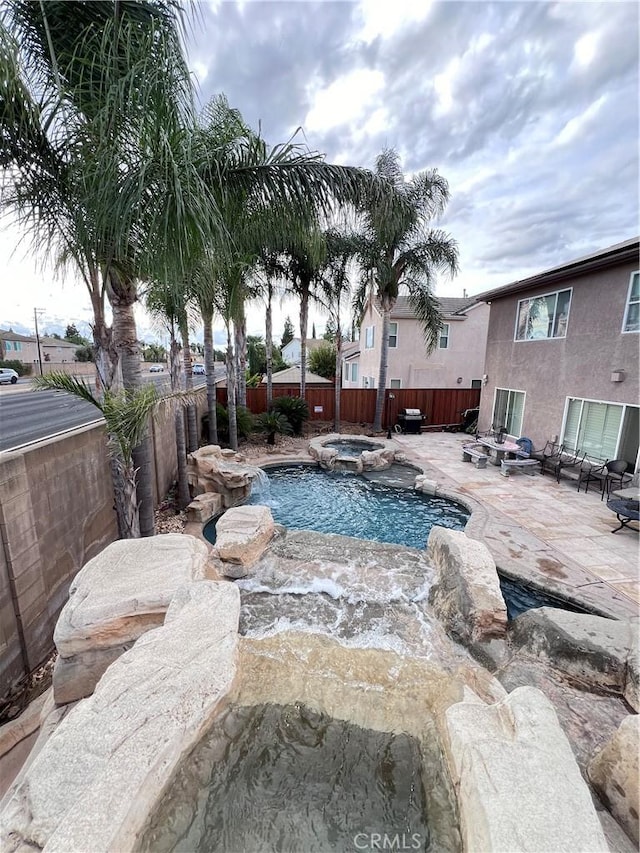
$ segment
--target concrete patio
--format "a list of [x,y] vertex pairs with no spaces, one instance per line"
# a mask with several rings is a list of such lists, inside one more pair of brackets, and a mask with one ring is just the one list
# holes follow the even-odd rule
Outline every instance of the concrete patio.
[[618,522],[596,491],[578,493],[575,482],[567,481],[556,482],[553,476],[516,472],[507,478],[501,476],[499,468],[489,464],[486,469],[477,469],[473,464],[462,462],[461,446],[470,439],[464,434],[426,433],[419,435],[394,436],[410,461],[420,465],[430,477],[438,483],[439,493],[453,491],[479,503],[467,528],[468,535],[483,540],[490,549],[499,568],[507,573],[542,585],[611,616],[626,617],[638,615],[640,600],[639,564],[639,538],[637,533],[627,529],[611,534]]

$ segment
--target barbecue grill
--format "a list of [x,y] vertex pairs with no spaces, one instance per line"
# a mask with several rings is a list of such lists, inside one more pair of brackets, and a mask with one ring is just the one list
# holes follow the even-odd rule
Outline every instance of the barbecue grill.
[[412,408],[401,409],[398,415],[398,423],[401,429],[402,433],[419,434],[421,430],[422,423],[425,418],[420,409]]

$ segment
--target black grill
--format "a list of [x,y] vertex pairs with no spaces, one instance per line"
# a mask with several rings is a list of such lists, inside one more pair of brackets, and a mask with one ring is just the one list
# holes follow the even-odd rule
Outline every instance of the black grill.
[[421,430],[421,426],[424,419],[424,416],[419,409],[409,408],[400,410],[398,417],[398,422],[403,433],[419,434]]

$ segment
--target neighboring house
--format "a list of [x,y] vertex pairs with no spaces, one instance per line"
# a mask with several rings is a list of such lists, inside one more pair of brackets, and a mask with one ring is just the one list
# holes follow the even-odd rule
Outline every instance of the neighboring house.
[[357,388],[362,387],[360,383],[359,376],[360,340],[343,344],[342,351],[342,388]]
[[479,296],[490,305],[490,315],[484,385],[479,422],[480,428],[505,426],[511,436],[530,436],[536,447],[555,437],[568,447],[605,459],[624,458],[634,470],[638,468],[639,403],[640,262],[638,237]]
[[[272,384],[300,385],[301,371],[300,366],[293,366],[272,374]],[[307,370],[305,373],[305,380],[306,386],[323,385],[334,385],[331,381],[311,372]],[[267,380],[265,375],[262,380],[262,384],[266,386]]]
[[[436,349],[427,356],[423,331],[406,297],[400,296],[391,312],[390,321],[387,380],[387,388],[465,388],[480,387],[484,369],[485,351],[489,312],[488,306],[473,297],[438,299],[444,320]],[[359,354],[350,353],[343,358],[343,387],[377,388],[379,374],[382,330],[382,315],[376,300],[369,298],[360,329]]]
[[[283,361],[290,365],[300,365],[301,361],[301,338],[294,338],[281,349]],[[311,351],[318,348],[327,343],[324,339],[311,338],[306,340],[307,360]]]
[[[38,364],[39,358],[37,340],[35,336],[27,336],[9,331],[0,330],[0,338],[2,342],[6,360],[18,360],[25,364]],[[47,336],[40,336],[40,356],[43,362],[58,364],[76,361],[75,354],[80,345]]]

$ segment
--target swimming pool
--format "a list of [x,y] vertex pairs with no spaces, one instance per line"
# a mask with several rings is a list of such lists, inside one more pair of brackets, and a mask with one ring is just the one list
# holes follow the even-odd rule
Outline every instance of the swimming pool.
[[432,526],[437,525],[459,530],[463,529],[469,517],[469,512],[462,505],[443,498],[427,496],[408,489],[399,488],[349,473],[324,471],[316,466],[301,465],[277,466],[268,470],[269,494],[258,490],[253,492],[249,504],[268,504],[276,522],[293,529],[305,529],[325,533],[332,533],[424,549]]

